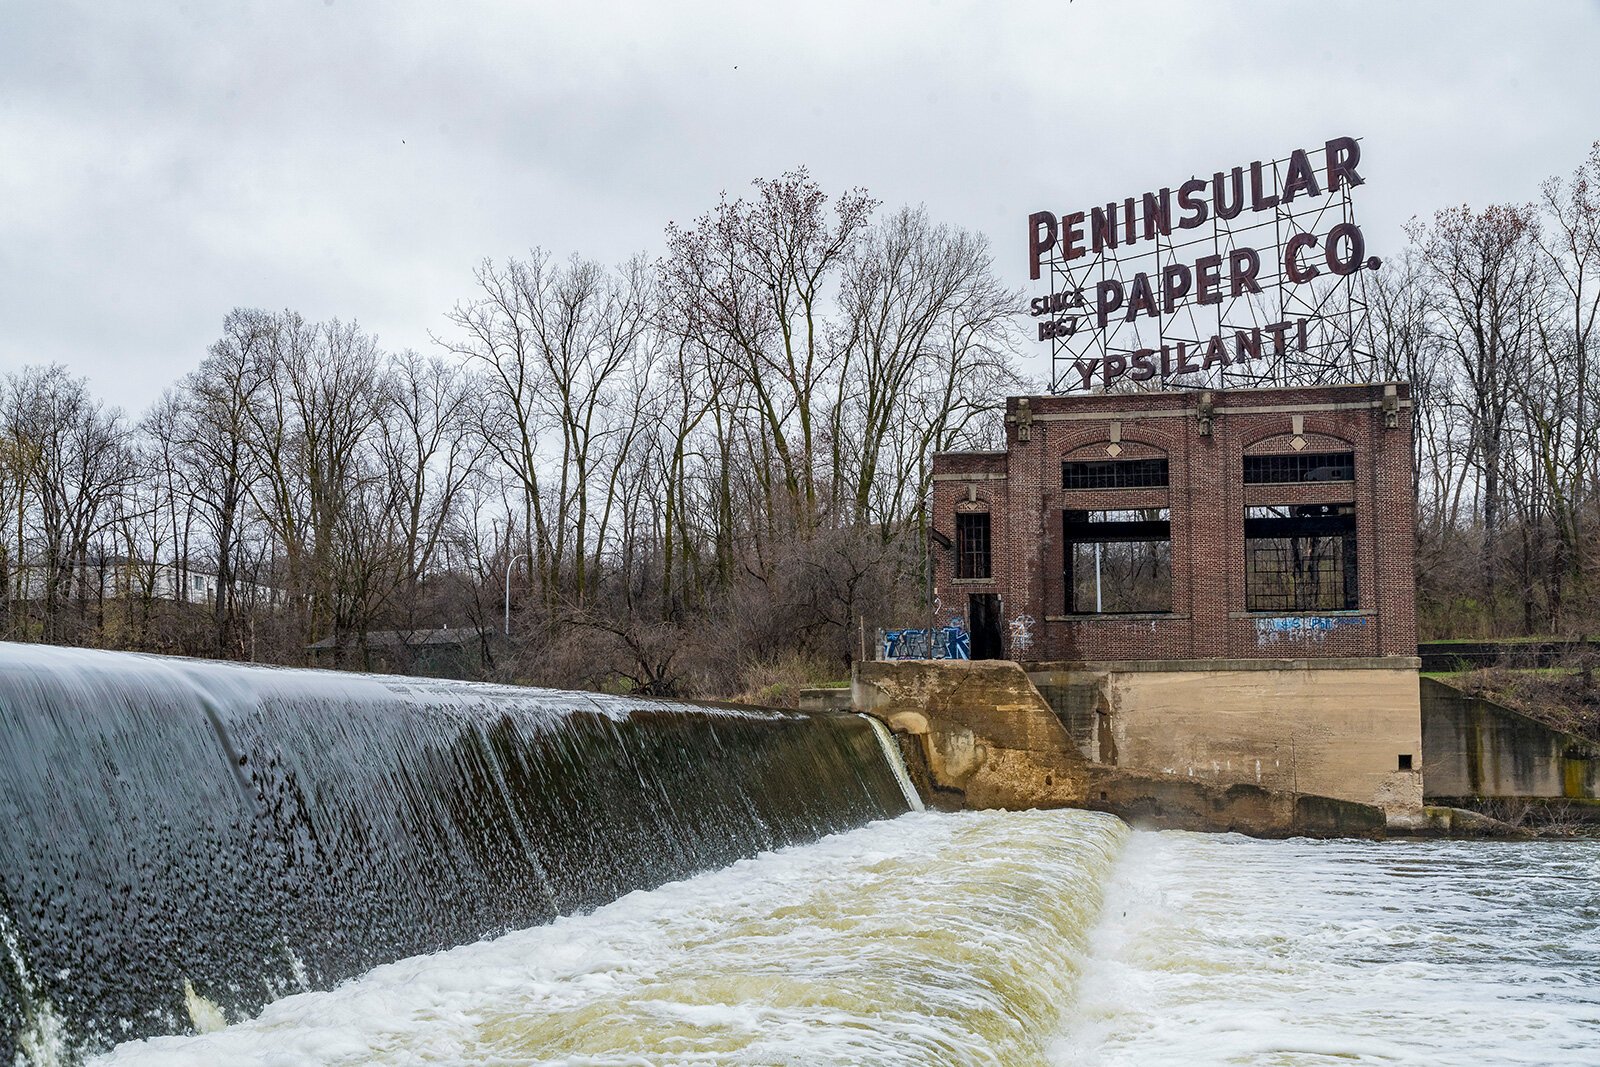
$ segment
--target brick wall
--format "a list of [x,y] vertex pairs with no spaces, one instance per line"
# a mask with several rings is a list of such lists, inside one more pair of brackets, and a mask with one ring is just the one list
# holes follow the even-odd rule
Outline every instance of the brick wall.
[[[1001,597],[1007,656],[1027,661],[1415,655],[1414,512],[1409,386],[1371,385],[1016,398],[1009,400],[1006,452],[941,454],[934,458],[934,529],[953,540],[956,512],[986,509],[991,514],[992,568],[989,580],[954,580],[953,551],[935,548],[935,583],[942,618],[965,614],[972,593],[993,593]],[[1247,505],[1353,502],[1357,537],[1357,609],[1303,615],[1246,612],[1244,514]],[[1171,611],[1140,615],[1068,615],[1064,585],[1062,511],[1170,508],[1172,580]],[[1112,444],[1118,459],[1166,456],[1170,468],[1167,488],[1071,490],[1062,488],[1062,460],[1109,458]],[[1353,452],[1355,482],[1244,485],[1243,464],[1246,455],[1293,455],[1298,452]],[[1209,396],[1209,430],[1201,415]]]

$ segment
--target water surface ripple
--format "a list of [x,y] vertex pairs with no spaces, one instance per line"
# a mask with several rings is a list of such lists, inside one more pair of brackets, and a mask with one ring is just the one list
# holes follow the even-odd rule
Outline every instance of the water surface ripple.
[[1131,832],[1110,817],[1080,812],[910,814],[625,897],[582,916],[382,967],[329,992],[293,995],[268,1006],[257,1018],[208,1035],[124,1044],[100,1062],[113,1065],[184,1064],[948,1065],[1373,1064],[1596,1064],[1600,1059],[1600,842],[1545,844],[1259,841],[1234,836]]
[[1090,938],[1090,961],[1067,1034],[1051,1049],[1054,1063],[1080,1065],[1246,1064],[1305,1065],[1364,1063],[1445,1065],[1600,1064],[1600,842],[1467,842],[1259,841],[1232,835],[1134,834],[1106,890],[1107,910]]

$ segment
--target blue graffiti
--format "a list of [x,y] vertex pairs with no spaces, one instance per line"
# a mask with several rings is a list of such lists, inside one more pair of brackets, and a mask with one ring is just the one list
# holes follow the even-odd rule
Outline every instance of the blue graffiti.
[[882,658],[888,660],[936,659],[970,659],[970,636],[962,626],[954,624],[932,631],[932,652],[930,656],[930,631],[926,629],[907,629],[883,631]]
[[1365,627],[1368,619],[1358,616],[1288,616],[1256,619],[1255,624],[1258,645],[1275,644],[1282,640],[1295,640],[1300,639],[1320,642],[1334,630],[1349,627]]

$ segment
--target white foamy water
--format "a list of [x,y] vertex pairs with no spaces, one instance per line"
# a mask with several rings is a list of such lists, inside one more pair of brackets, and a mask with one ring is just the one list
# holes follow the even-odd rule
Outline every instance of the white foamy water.
[[624,898],[584,916],[380,968],[331,992],[295,995],[270,1005],[259,1018],[212,1034],[123,1045],[100,1062],[113,1065],[310,1064],[830,1065],[1491,1064],[1600,1064],[1600,844],[1277,842],[1181,833],[1131,833],[1113,818],[1083,812],[913,814]]
[[622,899],[586,915],[375,970],[331,992],[293,995],[268,1006],[258,1019],[211,1034],[122,1045],[102,1062],[120,1065],[479,1064],[794,1064],[1038,1064],[1071,1001],[1102,890],[1128,831],[1113,817],[1078,812],[949,814],[913,813]]
[[1259,841],[1233,835],[1133,834],[1105,893],[1106,910],[1090,939],[1090,958],[1067,1033],[1052,1049],[1052,1060],[1063,1065],[1323,1064],[1540,1065],[1600,1063],[1600,842],[1463,842]]

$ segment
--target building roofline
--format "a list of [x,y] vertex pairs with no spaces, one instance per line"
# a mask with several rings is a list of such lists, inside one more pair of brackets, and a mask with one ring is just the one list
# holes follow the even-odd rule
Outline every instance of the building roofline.
[[1403,379],[1387,379],[1373,382],[1254,386],[1248,385],[1222,386],[1198,386],[1174,389],[1137,389],[1115,392],[1100,391],[1051,393],[1046,392],[1007,394],[1007,402],[1022,399],[1077,400],[1155,396],[1173,397],[1206,393],[1228,395],[1317,390],[1370,390],[1392,385],[1409,387],[1411,383]]

